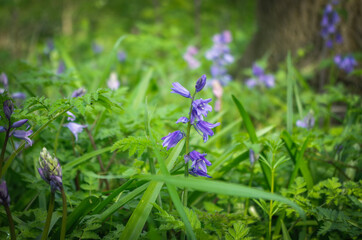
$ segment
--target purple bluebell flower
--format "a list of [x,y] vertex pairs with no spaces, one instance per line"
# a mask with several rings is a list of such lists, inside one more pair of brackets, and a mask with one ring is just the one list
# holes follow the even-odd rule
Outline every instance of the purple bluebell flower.
[[95,42],[93,42],[92,45],[92,49],[95,54],[99,54],[103,52],[103,47]]
[[125,62],[126,58],[126,53],[123,51],[118,51],[117,56],[118,61],[121,63]]
[[6,100],[3,104],[3,110],[5,115],[8,120],[10,120],[12,114],[14,110],[14,106],[11,100]]
[[23,130],[15,130],[10,134],[13,136],[20,139],[25,140],[31,147],[33,143],[32,141],[29,137],[29,136],[34,133],[33,132],[32,130],[27,131]]
[[202,132],[203,136],[204,143],[205,142],[207,141],[209,136],[213,136],[214,134],[214,133],[211,129],[216,127],[220,125],[220,123],[212,124],[208,122],[201,120],[194,124],[195,129],[201,134]]
[[6,186],[6,181],[2,181],[0,185],[0,204],[4,205],[7,204],[5,205],[10,205],[10,197],[8,191],[7,184]]
[[1,126],[0,127],[0,133],[8,131],[7,130],[5,127]]
[[201,97],[201,99],[197,99],[192,102],[192,106],[191,119],[190,118],[191,124],[194,124],[194,121],[197,120],[203,120],[203,117],[207,117],[208,112],[212,112],[212,108],[208,103],[212,101],[211,97],[210,99],[203,100]]
[[75,140],[78,141],[78,133],[80,133],[84,130],[83,129],[87,127],[87,125],[83,125],[71,122],[68,123],[63,125],[63,126],[68,128],[73,134],[75,136]]
[[72,112],[68,111],[66,112],[68,116],[67,120],[69,121],[73,121],[72,122],[76,120],[76,117]]
[[175,147],[180,140],[184,137],[184,133],[180,131],[177,131],[170,133],[166,136],[160,139],[163,140],[163,147],[166,147],[167,145],[167,150],[168,150],[173,147]]
[[6,74],[4,73],[3,72],[0,76],[0,82],[3,84],[4,88],[8,88],[8,79]]
[[23,99],[23,101],[26,97],[25,93],[20,92],[16,92],[11,95],[13,97],[11,98],[18,99]]
[[321,22],[321,27],[322,27],[321,31],[321,35],[325,41],[326,46],[329,48],[333,47],[333,43],[336,42],[336,43],[340,43],[343,41],[342,37],[338,31],[337,28],[338,23],[340,22],[340,18],[337,12],[333,8],[334,3],[331,3],[327,4],[324,10]]
[[190,174],[196,177],[198,176],[211,178],[212,177],[208,175],[207,172],[205,172],[198,168],[193,168],[189,169],[189,174]]
[[44,49],[44,54],[49,55],[51,51],[53,51],[55,48],[53,40],[49,39],[46,41],[46,45]]
[[196,92],[200,92],[204,87],[206,84],[206,82],[207,78],[205,74],[203,74],[197,81],[196,85],[195,86]]
[[207,155],[206,153],[202,154],[194,150],[195,151],[192,151],[188,154],[184,156],[185,163],[187,163],[189,161],[193,162],[192,163],[191,168],[201,169],[203,172],[207,173],[207,166],[211,166],[212,165],[210,161],[209,161],[204,157]]
[[262,86],[263,85],[267,87],[267,88],[271,88],[274,87],[275,83],[275,80],[273,75],[269,74],[265,74],[263,69],[255,63],[254,63],[252,67],[252,72],[254,77],[252,78],[247,79],[246,82],[247,87],[251,89],[258,85]]
[[173,84],[172,82],[173,88],[171,88],[171,93],[175,93],[187,98],[191,98],[191,96],[190,92],[179,83],[178,82],[174,82]]
[[83,88],[80,88],[76,90],[72,93],[71,97],[75,98],[84,96],[86,92],[87,91]]
[[20,127],[25,124],[28,120],[29,119],[24,119],[17,121],[13,123],[11,127],[13,128],[17,128]]
[[349,56],[342,57],[341,55],[337,55],[334,57],[334,61],[338,68],[348,73],[352,72],[357,65],[357,61],[355,60],[353,56],[349,55]]
[[107,82],[107,86],[112,90],[117,90],[120,86],[120,82],[118,80],[117,74],[114,72],[112,72],[108,81]]
[[63,74],[66,68],[64,61],[60,60],[58,66],[56,74],[58,75]]
[[186,51],[186,52],[183,56],[184,60],[187,62],[190,69],[195,69],[199,67],[200,66],[200,62],[196,59],[195,60],[194,55],[196,55],[198,51],[198,49],[197,48],[193,46],[189,46]]
[[249,151],[249,156],[250,164],[253,165],[254,165],[255,161],[258,159],[255,154],[255,153],[251,148]]
[[312,114],[309,114],[301,120],[297,120],[296,125],[297,126],[302,128],[309,129],[313,128],[315,124],[315,119]]
[[176,122],[176,124],[181,122],[182,123],[187,123],[189,121],[187,117],[180,117]]
[[42,152],[40,154],[39,162],[40,168],[38,168],[38,171],[43,180],[47,182],[50,185],[52,193],[53,192],[57,191],[55,190],[61,191],[62,185],[62,170],[58,160],[56,157],[52,157],[49,153],[46,148],[43,148]]

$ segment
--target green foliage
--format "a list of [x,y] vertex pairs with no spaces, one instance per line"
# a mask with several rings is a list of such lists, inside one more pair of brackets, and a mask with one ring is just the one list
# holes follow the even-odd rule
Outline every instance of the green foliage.
[[140,158],[143,153],[147,150],[147,148],[151,146],[151,144],[150,140],[144,137],[136,137],[130,136],[128,137],[120,140],[113,144],[111,151],[117,151],[115,150],[125,151],[129,150],[129,157],[130,157],[137,153],[138,158]]
[[230,240],[250,240],[253,238],[249,237],[248,238],[249,230],[243,223],[239,222],[233,224],[233,228],[229,228],[228,231],[225,236],[225,239]]

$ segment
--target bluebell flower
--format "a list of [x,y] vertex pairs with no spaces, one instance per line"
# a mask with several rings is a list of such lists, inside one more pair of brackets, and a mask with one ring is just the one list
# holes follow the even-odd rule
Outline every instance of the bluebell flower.
[[60,60],[58,66],[56,74],[58,75],[63,74],[66,68],[64,61]]
[[192,162],[191,168],[201,169],[204,173],[207,173],[207,166],[211,166],[212,165],[210,161],[209,161],[204,157],[207,155],[206,153],[202,154],[194,150],[195,151],[192,151],[188,154],[184,156],[185,162],[186,163],[190,161]]
[[2,83],[4,87],[4,88],[8,88],[8,79],[6,74],[4,73],[3,72],[0,76],[0,83]]
[[337,55],[334,57],[334,61],[338,68],[348,73],[352,72],[357,65],[357,61],[355,60],[353,56],[349,55],[349,56],[342,57],[341,55]]
[[68,111],[66,112],[68,116],[67,119],[68,121],[72,121],[72,122],[76,120],[76,117],[72,112]]
[[325,43],[328,48],[332,47],[334,42],[339,43],[343,41],[341,36],[337,29],[337,26],[340,21],[340,18],[337,12],[333,9],[333,5],[337,3],[330,3],[328,4],[327,4],[324,10],[321,22],[321,28],[322,26],[321,32],[321,36],[325,39]]
[[6,186],[6,181],[2,181],[0,185],[0,204],[4,205],[7,204],[5,205],[10,205],[10,197],[8,191],[7,184]]
[[86,92],[87,91],[83,88],[80,88],[76,90],[72,93],[71,97],[75,98],[84,96]]
[[103,47],[95,42],[93,42],[92,45],[92,49],[95,54],[99,54],[103,52]]
[[46,148],[43,148],[42,152],[40,154],[39,162],[40,168],[38,168],[38,171],[43,180],[47,182],[50,185],[52,193],[53,192],[57,191],[55,190],[61,191],[62,185],[62,170],[58,160],[56,157],[52,157],[49,153]]
[[194,124],[195,129],[201,134],[202,132],[203,136],[204,143],[205,142],[207,141],[209,136],[213,136],[214,134],[214,133],[211,129],[216,127],[220,125],[220,123],[212,124],[208,122],[201,120]]
[[186,51],[186,52],[183,56],[184,60],[187,62],[190,69],[195,69],[199,67],[200,66],[200,62],[196,59],[195,60],[194,55],[196,55],[198,51],[198,49],[197,48],[193,46],[189,46]]
[[108,81],[107,82],[107,86],[112,90],[116,90],[120,87],[120,83],[118,79],[117,74],[116,72],[112,72]]
[[172,82],[173,88],[171,88],[171,93],[175,93],[187,98],[191,98],[191,96],[190,92],[179,83],[178,82],[174,82],[173,84]]
[[1,126],[0,127],[0,133],[5,132],[6,132],[7,129],[5,127]]
[[310,129],[314,127],[315,123],[315,119],[312,114],[309,114],[301,120],[299,120],[296,122],[296,126],[307,129]]
[[196,92],[200,92],[203,89],[206,84],[206,82],[207,78],[205,74],[203,75],[198,79],[196,84],[195,86]]
[[180,117],[176,122],[176,124],[181,122],[182,123],[187,123],[189,121],[187,117]]
[[201,97],[201,99],[197,99],[193,101],[192,105],[191,120],[190,118],[191,124],[194,124],[194,121],[197,120],[203,120],[203,117],[207,117],[208,112],[212,112],[212,108],[208,103],[212,101],[211,97],[210,99],[203,100]]
[[63,125],[63,126],[68,128],[73,134],[75,136],[75,140],[78,141],[78,134],[82,132],[83,130],[83,129],[87,127],[87,125],[83,125],[71,122],[68,123]]
[[120,63],[123,63],[126,59],[126,53],[123,51],[118,51],[117,54],[117,58]]
[[28,120],[29,119],[24,119],[17,121],[13,123],[11,127],[13,128],[17,128],[20,127],[25,124]]
[[20,92],[16,92],[11,94],[12,98],[17,99],[25,99],[26,97],[25,93]]
[[190,168],[189,170],[189,174],[190,174],[196,177],[198,176],[211,178],[212,177],[208,175],[207,172],[205,172],[198,168]]
[[254,165],[255,161],[258,159],[255,155],[255,153],[251,148],[249,151],[249,156],[250,164],[253,165]]
[[3,110],[5,115],[8,120],[10,120],[11,116],[12,115],[14,110],[14,106],[11,100],[6,100],[3,104]]
[[248,88],[253,88],[258,85],[261,86],[263,85],[267,87],[268,88],[270,88],[274,87],[275,83],[275,80],[273,75],[269,74],[265,74],[263,69],[255,63],[254,63],[252,67],[252,73],[254,77],[252,78],[247,79],[246,84]]
[[31,147],[33,142],[32,141],[29,137],[29,136],[34,133],[33,132],[32,130],[27,131],[23,130],[15,130],[10,134],[14,137],[24,140],[25,140]]
[[168,150],[173,147],[175,147],[180,140],[184,138],[184,133],[180,131],[177,131],[170,133],[166,136],[160,139],[163,140],[163,147],[166,147],[167,145],[167,150]]

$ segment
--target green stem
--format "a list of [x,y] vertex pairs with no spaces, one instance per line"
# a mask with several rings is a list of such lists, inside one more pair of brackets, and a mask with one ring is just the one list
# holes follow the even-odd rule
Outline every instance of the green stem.
[[51,192],[49,204],[47,216],[43,232],[41,239],[42,240],[46,240],[48,236],[49,229],[52,216],[54,208],[55,193],[53,192]]
[[61,190],[63,206],[63,212],[62,221],[61,232],[60,239],[63,240],[65,239],[66,229],[67,213],[67,204],[66,197],[63,186],[61,189]]
[[[254,175],[254,169],[255,163],[254,163],[251,168],[251,174],[249,180],[248,186],[249,188],[251,187]],[[249,202],[250,200],[251,199],[247,198],[245,203],[244,216],[246,217],[249,206]]]
[[[272,226],[272,218],[273,206],[273,202],[274,201],[270,200],[269,219],[269,239],[271,240],[272,238],[271,232]],[[274,175],[275,171],[276,170],[272,169],[271,180],[271,193],[275,192],[274,191]]]
[[[189,119],[187,127],[186,136],[186,155],[190,154],[189,153],[189,143],[190,139],[191,123],[192,105],[193,102],[196,94],[197,92],[195,91],[192,97],[192,100],[190,105],[189,114]],[[187,207],[188,193],[187,189],[185,187],[183,192],[182,199],[182,200],[185,207]],[[185,177],[188,177],[189,173],[188,167],[188,163],[189,162],[185,163],[184,174]]]
[[58,145],[58,141],[61,130],[61,129],[63,126],[63,124],[65,120],[65,116],[64,115],[61,121],[60,125],[56,134],[55,140],[54,143],[54,155],[56,155]]
[[11,240],[16,240],[16,237],[14,224],[11,213],[10,209],[7,203],[4,203],[5,210],[8,218],[9,224],[10,236],[11,234]]
[[5,154],[6,148],[8,141],[10,133],[11,123],[9,119],[9,124],[8,129],[7,129],[5,138],[2,149],[0,157],[0,180],[2,176],[2,171],[3,165]]

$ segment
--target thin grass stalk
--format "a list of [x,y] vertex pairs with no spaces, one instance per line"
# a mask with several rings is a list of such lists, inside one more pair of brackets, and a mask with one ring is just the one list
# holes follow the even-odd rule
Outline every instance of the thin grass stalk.
[[61,189],[62,198],[63,208],[62,222],[61,231],[60,240],[64,240],[65,239],[66,229],[67,213],[67,204],[65,192],[63,186]]

